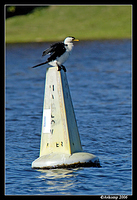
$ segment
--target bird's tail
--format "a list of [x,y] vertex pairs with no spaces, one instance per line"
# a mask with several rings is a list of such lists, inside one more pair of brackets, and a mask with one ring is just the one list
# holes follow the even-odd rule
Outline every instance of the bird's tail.
[[48,61],[41,63],[36,65],[31,68],[34,68],[48,63]]

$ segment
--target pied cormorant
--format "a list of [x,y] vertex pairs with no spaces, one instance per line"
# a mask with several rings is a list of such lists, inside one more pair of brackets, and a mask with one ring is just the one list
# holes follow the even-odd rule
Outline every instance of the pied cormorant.
[[80,40],[73,38],[75,37],[69,37],[65,38],[64,42],[59,42],[51,45],[48,49],[44,50],[42,56],[44,56],[48,54],[50,54],[50,57],[48,57],[47,61],[36,65],[31,68],[33,68],[46,64],[48,64],[52,66],[58,66],[58,71],[60,71],[62,67],[63,69],[66,73],[66,68],[62,65],[68,58],[70,54],[71,50],[72,52],[73,46],[74,46],[72,42],[74,41],[78,41]]

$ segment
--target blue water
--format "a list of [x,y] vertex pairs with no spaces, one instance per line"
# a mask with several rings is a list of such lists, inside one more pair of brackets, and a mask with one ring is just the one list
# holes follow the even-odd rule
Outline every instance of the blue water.
[[6,119],[5,130],[5,194],[10,195],[102,195],[123,194],[128,195],[132,195],[132,101],[131,97],[132,93],[132,89],[131,44],[131,40],[112,40],[108,41],[88,41],[76,43],[71,56],[65,65],[67,69],[67,76],[76,116],[83,150],[86,152],[92,153],[99,157],[102,168],[97,168],[93,167],[85,168],[65,169],[37,170],[31,169],[31,163],[39,156],[42,116],[45,76],[47,66],[43,66],[33,69],[30,67],[40,62],[44,62],[44,58],[41,58],[42,51],[50,45],[48,43],[26,44],[17,44],[7,45],[6,52],[5,84],[6,92],[5,96],[6,110],[5,115]]

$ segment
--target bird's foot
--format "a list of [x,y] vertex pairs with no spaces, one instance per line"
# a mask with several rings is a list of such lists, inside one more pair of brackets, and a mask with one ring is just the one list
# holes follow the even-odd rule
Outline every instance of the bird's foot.
[[66,66],[61,65],[61,66],[65,73],[67,71],[65,67]]
[[65,73],[66,71],[66,70],[65,66],[61,65],[61,66],[57,64],[58,68],[58,71],[62,71],[60,70],[63,69]]
[[61,66],[57,65],[58,67],[58,71],[61,71]]

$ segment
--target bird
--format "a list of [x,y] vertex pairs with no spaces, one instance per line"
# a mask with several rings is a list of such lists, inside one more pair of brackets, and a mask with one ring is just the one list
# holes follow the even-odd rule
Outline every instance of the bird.
[[58,71],[61,71],[59,70],[63,69],[65,73],[66,71],[66,70],[65,66],[62,65],[68,58],[70,54],[71,50],[72,51],[74,44],[73,46],[73,41],[79,41],[78,39],[74,39],[76,38],[74,37],[69,36],[64,39],[64,42],[58,42],[51,45],[50,46],[50,47],[43,51],[42,57],[43,56],[44,56],[48,54],[49,54],[51,55],[47,58],[46,62],[41,63],[36,65],[31,68],[33,68],[46,64],[48,64],[54,67],[56,66],[58,67]]

